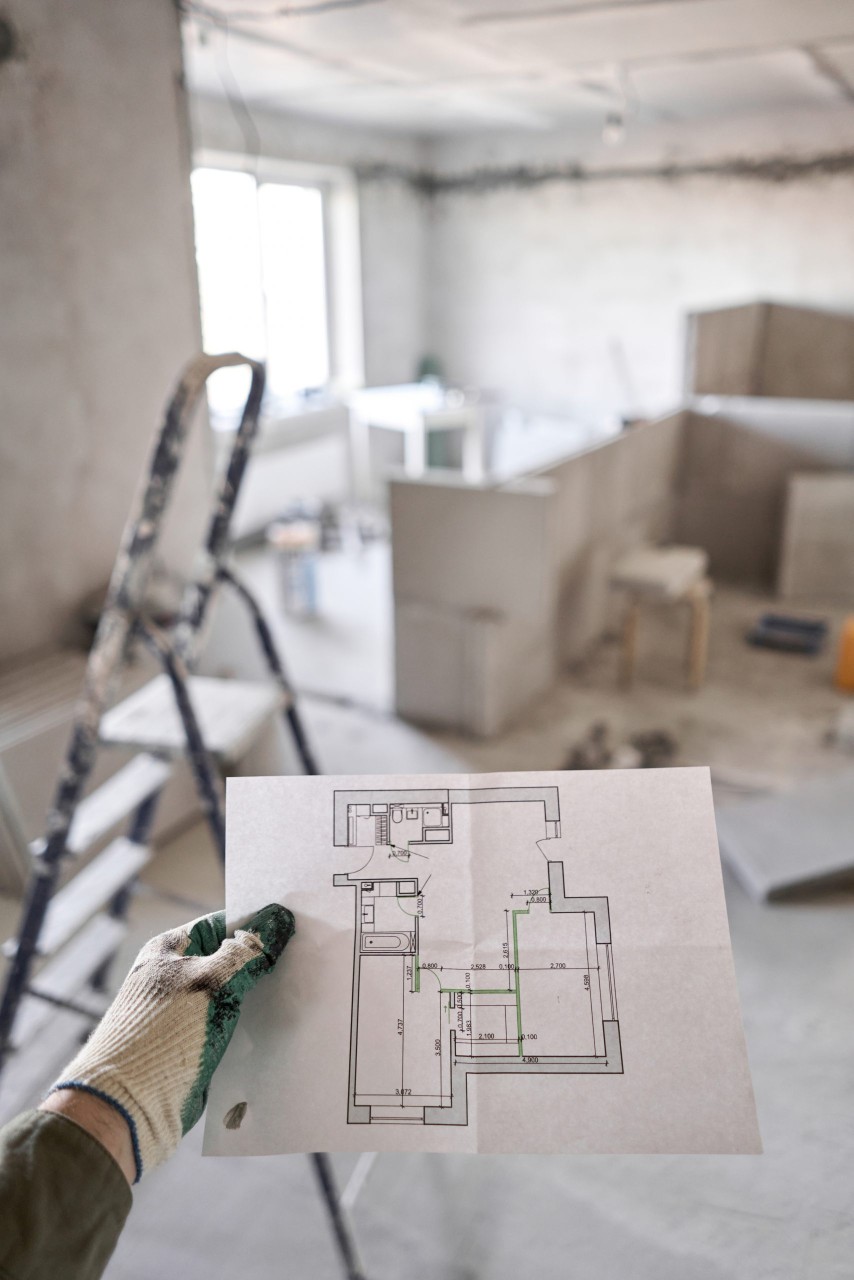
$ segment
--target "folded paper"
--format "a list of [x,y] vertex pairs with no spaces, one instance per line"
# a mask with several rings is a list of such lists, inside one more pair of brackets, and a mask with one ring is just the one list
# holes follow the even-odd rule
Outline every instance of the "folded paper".
[[232,926],[272,900],[293,910],[298,929],[281,966],[247,998],[238,1029],[212,1084],[205,1136],[206,1153],[228,1155],[311,1151],[568,1152],[757,1152],[760,1144],[735,983],[708,774],[705,768],[560,773],[230,779],[227,800],[227,912]]

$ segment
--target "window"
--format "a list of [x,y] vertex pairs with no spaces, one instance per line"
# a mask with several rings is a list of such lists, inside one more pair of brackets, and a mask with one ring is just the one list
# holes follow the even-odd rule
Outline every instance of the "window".
[[[267,361],[267,412],[277,417],[287,412],[306,391],[323,387],[330,381],[330,349],[327,307],[327,259],[325,239],[324,194],[321,186],[256,180],[252,175],[234,170],[203,167],[193,171],[192,186],[204,345],[208,352],[236,351]],[[230,429],[244,401],[246,385],[244,370],[223,370],[211,378],[208,391],[212,422],[218,429]]]

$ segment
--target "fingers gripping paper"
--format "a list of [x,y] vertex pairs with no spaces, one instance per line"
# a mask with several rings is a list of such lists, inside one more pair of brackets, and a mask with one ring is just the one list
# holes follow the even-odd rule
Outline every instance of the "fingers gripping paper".
[[240,1023],[211,1088],[205,1139],[206,1153],[228,1155],[313,1151],[566,1152],[756,1152],[760,1144],[735,983],[709,782],[706,769],[469,775],[230,779],[227,800],[227,911],[231,926],[274,899],[295,913],[297,931],[281,967],[246,1000]]

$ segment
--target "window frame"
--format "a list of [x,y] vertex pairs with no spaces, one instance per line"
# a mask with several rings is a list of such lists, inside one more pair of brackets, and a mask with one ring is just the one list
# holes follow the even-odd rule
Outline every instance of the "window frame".
[[254,159],[238,153],[201,147],[193,152],[191,169],[206,168],[243,173],[253,178],[258,186],[267,183],[311,187],[320,191],[322,209],[327,343],[329,372],[325,389],[332,397],[340,399],[364,385],[364,353],[358,192],[355,174],[343,167],[264,156]]

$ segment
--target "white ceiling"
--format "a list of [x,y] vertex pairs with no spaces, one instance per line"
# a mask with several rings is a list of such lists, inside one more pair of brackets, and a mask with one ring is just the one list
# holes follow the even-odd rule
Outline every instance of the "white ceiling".
[[854,0],[293,0],[183,0],[188,80],[194,93],[243,98],[251,106],[427,135],[500,127],[542,129],[593,126],[611,111],[639,121],[693,122],[850,103],[854,113]]

